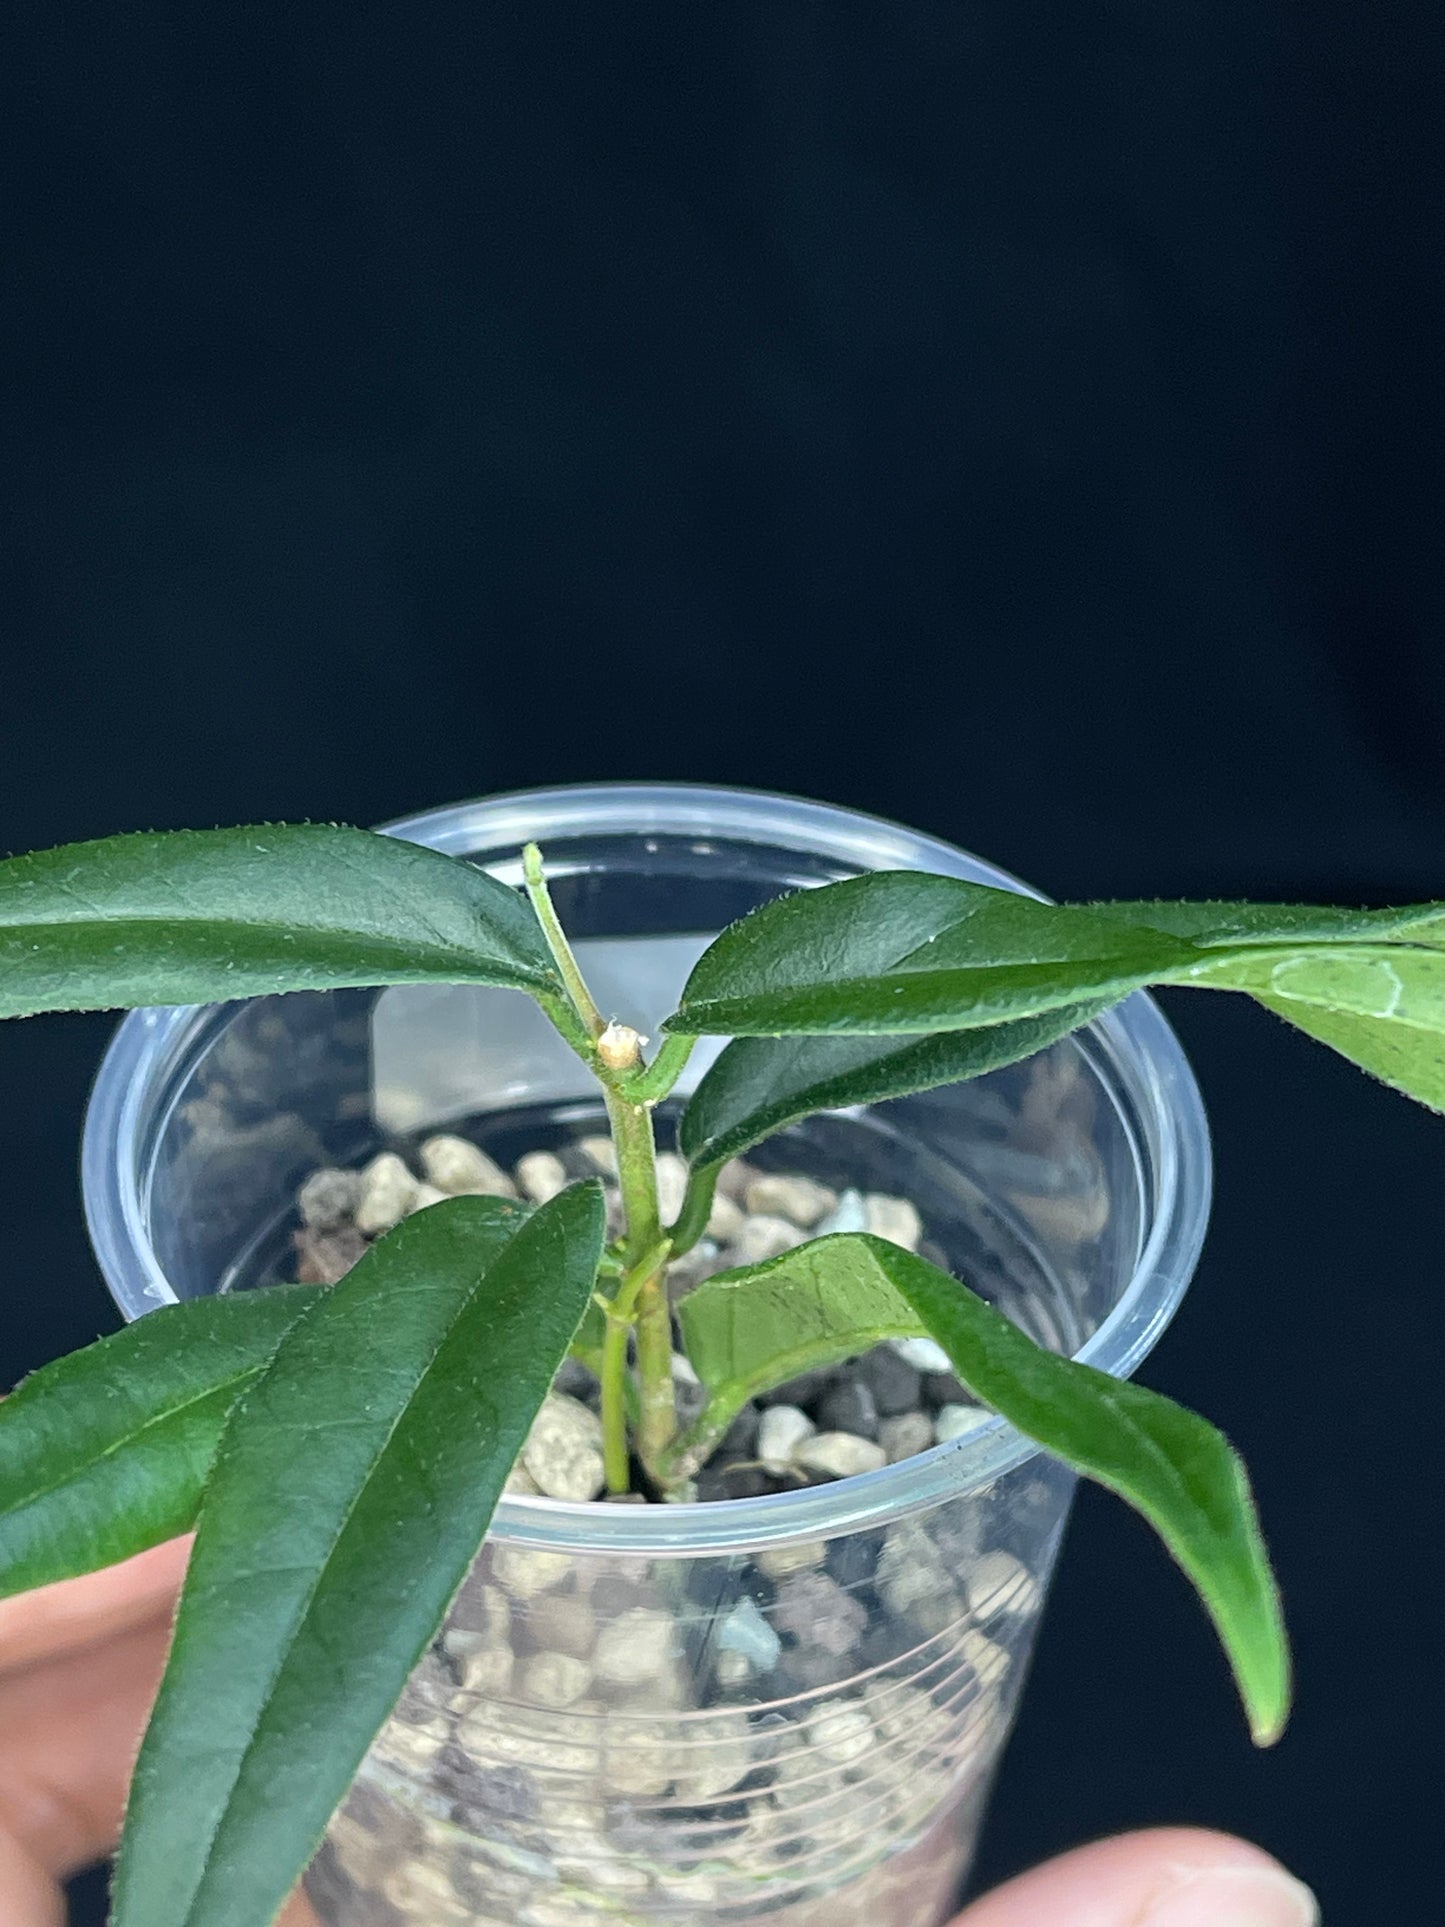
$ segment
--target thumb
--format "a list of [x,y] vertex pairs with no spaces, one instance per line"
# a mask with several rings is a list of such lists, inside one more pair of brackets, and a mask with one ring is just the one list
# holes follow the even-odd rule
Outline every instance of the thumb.
[[1187,1829],[1162,1829],[1123,1836],[1075,1851],[1026,1874],[978,1901],[956,1920],[954,1927],[1107,1927],[1319,1927],[1320,1913],[1311,1893],[1261,1850],[1228,1836]]

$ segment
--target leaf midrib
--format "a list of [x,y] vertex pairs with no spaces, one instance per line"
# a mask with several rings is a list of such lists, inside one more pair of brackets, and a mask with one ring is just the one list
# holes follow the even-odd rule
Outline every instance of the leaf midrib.
[[[225,1800],[208,1831],[199,1876],[186,1902],[185,1924],[196,1922],[195,1903],[204,1891],[211,1869],[212,1855],[230,1810],[230,1799],[242,1777],[259,1740],[262,1723],[276,1687],[288,1667],[298,1631],[306,1619],[328,1575],[340,1545],[397,1432],[429,1378],[458,1323],[481,1289],[492,1267],[487,1265],[479,1274],[438,1339],[405,1402],[393,1420],[344,1513],[313,1582],[292,1619],[280,1657],[267,1682],[259,1714],[251,1727],[228,1784]],[[325,1299],[304,1312],[282,1341],[288,1341],[324,1309]],[[204,1503],[197,1530],[205,1529]],[[502,1251],[511,1250],[510,1240]]]
[[[295,945],[343,940],[374,950],[393,953],[403,959],[416,959],[418,949],[387,933],[345,924],[279,922],[247,916],[127,910],[123,915],[99,914],[92,918],[63,919],[54,917],[29,922],[11,918],[0,921],[0,943],[8,936],[41,942],[62,932],[71,939],[78,931],[112,942],[131,930],[148,933],[156,926],[181,925],[187,933],[212,933],[217,937],[237,932],[269,942]],[[512,970],[520,983],[550,986],[552,980],[544,970],[530,967],[499,950],[487,952],[470,949],[431,930],[426,939],[424,951],[472,964],[473,969],[483,963]]]
[[[862,1020],[851,1013],[809,1024],[806,1030],[784,1029],[782,1036],[827,1035],[924,1036],[993,1025],[1048,1012],[1103,995],[1105,990],[1123,983],[1135,988],[1181,986],[1238,991],[1244,988],[1224,980],[1223,972],[1244,963],[1365,960],[1365,953],[1383,950],[1429,956],[1442,954],[1434,945],[1407,943],[1304,943],[1282,945],[1276,941],[1262,944],[1238,943],[1211,949],[1192,943],[1193,957],[1155,968],[1125,967],[1098,982],[1073,980],[1056,990],[1042,990],[1026,1009],[1010,1009],[972,1024],[960,1022],[958,1012],[916,1014],[890,1022],[884,1013]],[[1075,969],[1084,964],[1108,972],[1109,958],[953,962],[931,970],[889,970],[866,976],[824,978],[727,997],[710,997],[684,1007],[664,1028],[699,1029],[707,1034],[728,1034],[729,1020],[749,1022],[755,1008],[787,1016],[798,1002],[822,993],[832,996],[875,993],[974,977],[994,977],[1005,987],[1012,973]],[[1344,1004],[1293,995],[1291,1001],[1368,1016]],[[1269,994],[1290,997],[1288,990],[1271,988]],[[762,1028],[742,1035],[773,1035]],[[1408,1022],[1394,1015],[1376,1021]]]
[[[78,1481],[120,1451],[132,1449],[157,1427],[168,1424],[227,1390],[257,1376],[266,1366],[261,1364],[249,1367],[214,1382],[204,1391],[182,1400],[149,1418],[79,1464],[70,1472],[48,1484],[26,1493],[17,1503],[6,1506],[0,1518],[16,1519],[25,1509]],[[317,1307],[305,1308],[301,1316],[306,1316]]]

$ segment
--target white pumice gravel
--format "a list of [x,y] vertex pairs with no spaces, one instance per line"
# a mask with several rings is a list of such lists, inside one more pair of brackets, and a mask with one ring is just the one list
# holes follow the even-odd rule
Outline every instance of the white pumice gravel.
[[537,1414],[521,1452],[522,1463],[541,1494],[554,1498],[583,1503],[599,1496],[606,1484],[600,1418],[577,1399],[554,1392],[548,1395]]
[[896,1463],[927,1450],[936,1442],[933,1422],[923,1411],[912,1411],[880,1421],[878,1440],[889,1463]]
[[354,1217],[355,1227],[367,1236],[377,1236],[394,1228],[410,1209],[418,1188],[417,1181],[401,1158],[394,1153],[384,1152],[373,1159],[361,1172],[362,1186]]
[[926,1337],[892,1340],[891,1347],[899,1357],[922,1373],[946,1373],[951,1371],[951,1361],[947,1353],[936,1340]]
[[718,1171],[717,1188],[720,1193],[741,1204],[748,1184],[761,1173],[743,1158],[734,1158],[724,1163]]
[[720,1244],[727,1244],[736,1240],[746,1220],[746,1213],[737,1202],[718,1191],[714,1197],[706,1228],[708,1237]]
[[804,1244],[808,1239],[808,1234],[785,1218],[769,1215],[747,1217],[734,1243],[735,1261],[740,1264],[757,1264],[766,1262]]
[[491,1195],[515,1197],[518,1192],[512,1178],[483,1151],[469,1140],[451,1134],[438,1134],[423,1142],[418,1154],[423,1173],[430,1184],[450,1195]]
[[[795,1488],[802,1482],[852,1477],[964,1435],[987,1420],[977,1407],[958,1403],[963,1391],[941,1346],[929,1338],[888,1342],[842,1366],[805,1374],[772,1394],[775,1404],[747,1406],[698,1480],[697,1497],[713,1500]],[[324,1166],[307,1177],[297,1196],[296,1268],[304,1282],[336,1283],[367,1247],[407,1216],[460,1194],[520,1198],[534,1204],[551,1201],[579,1171],[591,1170],[605,1179],[611,1236],[622,1226],[613,1141],[596,1132],[554,1149],[533,1149],[505,1168],[481,1146],[457,1132],[436,1132],[409,1154],[383,1150],[359,1172]],[[675,1301],[719,1270],[777,1259],[815,1236],[865,1230],[915,1249],[925,1230],[912,1202],[882,1192],[835,1188],[805,1173],[766,1170],[738,1157],[721,1169],[705,1236],[669,1268],[669,1287]],[[505,1486],[511,1494],[585,1501],[606,1497],[594,1379],[568,1365]],[[661,1151],[657,1161],[663,1220],[674,1218],[686,1194],[687,1166],[674,1151]],[[690,1364],[678,1354],[673,1361],[681,1424],[690,1424],[703,1395]]]
[[827,1553],[826,1542],[812,1540],[808,1541],[786,1542],[765,1548],[756,1554],[754,1562],[765,1575],[775,1581],[783,1579],[794,1573],[819,1568],[824,1564]]
[[600,1631],[594,1650],[593,1667],[597,1679],[616,1685],[628,1685],[646,1681],[666,1668],[671,1660],[676,1632],[670,1613],[640,1606],[622,1613]]
[[1037,1582],[1022,1561],[1007,1551],[995,1550],[977,1557],[966,1572],[966,1594],[971,1612],[983,1619],[1002,1614],[1032,1614],[1041,1604],[1041,1593]]
[[920,1215],[910,1200],[869,1192],[865,1197],[865,1228],[871,1234],[896,1244],[911,1252],[916,1252],[922,1237],[922,1225]]
[[407,1208],[407,1216],[413,1215],[417,1212],[437,1203],[446,1201],[451,1194],[430,1183],[423,1182],[417,1185],[411,1201]]
[[842,1191],[835,1208],[814,1226],[814,1236],[820,1236],[862,1232],[868,1229],[867,1207],[862,1193],[852,1188]]
[[573,1655],[550,1651],[534,1653],[522,1664],[518,1684],[524,1698],[543,1707],[564,1708],[574,1704],[585,1696],[592,1684],[592,1668],[583,1660]]
[[763,1412],[759,1427],[756,1448],[756,1458],[770,1469],[784,1472],[794,1460],[797,1449],[816,1432],[816,1425],[799,1407],[788,1405],[774,1405]]
[[688,1184],[689,1171],[686,1162],[675,1153],[663,1152],[657,1155],[656,1166],[659,1212],[664,1225],[670,1225],[681,1211]]
[[804,1731],[810,1745],[829,1760],[841,1765],[854,1765],[871,1751],[877,1740],[872,1719],[865,1707],[854,1701],[826,1701],[821,1703],[804,1723]]
[[804,1471],[823,1474],[834,1479],[856,1476],[879,1469],[887,1463],[887,1454],[880,1444],[846,1432],[827,1432],[805,1437],[791,1451],[791,1462]]
[[618,1167],[615,1145],[610,1137],[598,1134],[586,1136],[578,1140],[578,1148],[587,1158],[596,1172],[606,1177],[616,1178]]
[[720,1651],[744,1659],[748,1670],[766,1672],[775,1665],[782,1649],[780,1637],[752,1599],[744,1596],[721,1623],[716,1637]]
[[320,1231],[333,1231],[351,1222],[362,1195],[363,1181],[361,1173],[335,1168],[325,1167],[314,1172],[303,1184],[298,1194],[298,1208],[303,1224]]
[[565,1189],[568,1181],[565,1166],[554,1153],[540,1150],[526,1154],[518,1160],[515,1170],[517,1184],[524,1196],[538,1204],[548,1203]]
[[949,1404],[939,1411],[933,1424],[936,1442],[942,1444],[954,1441],[980,1429],[990,1421],[991,1413],[983,1407]]
[[764,1173],[749,1184],[744,1194],[745,1209],[754,1216],[772,1216],[784,1219],[801,1228],[811,1229],[838,1205],[837,1193],[808,1177]]

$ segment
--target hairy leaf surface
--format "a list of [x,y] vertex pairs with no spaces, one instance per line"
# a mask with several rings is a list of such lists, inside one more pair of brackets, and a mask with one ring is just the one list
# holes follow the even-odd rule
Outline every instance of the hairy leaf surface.
[[695,1169],[710,1167],[742,1153],[785,1125],[824,1110],[873,1103],[969,1079],[1034,1055],[1100,1014],[1109,1004],[1096,1002],[1010,1023],[904,1039],[877,1036],[741,1038],[729,1044],[700,1081],[679,1124],[679,1148]]
[[0,1017],[44,1011],[208,1002],[290,990],[421,982],[476,983],[551,993],[558,983],[535,919],[519,894],[470,864],[394,838],[340,825],[293,825],[129,835],[57,848],[0,862]]
[[193,1301],[158,1309],[122,1330],[35,1372],[0,1407],[0,1597],[108,1566],[185,1531],[193,1524],[217,1444],[232,1407],[269,1361],[285,1331],[320,1294],[321,1287],[289,1286]]
[[1241,990],[1419,1100],[1440,1109],[1445,1092],[1445,908],[1437,904],[1377,911],[1249,904],[1133,903],[1057,906],[952,878],[883,871],[776,900],[721,934],[698,961],[669,1030],[739,1037],[926,1035],[1036,1019],[1077,1005],[1106,1005],[1150,984]]
[[1153,1392],[1046,1351],[958,1280],[898,1246],[865,1234],[842,1234],[817,1241],[763,1265],[716,1276],[682,1301],[681,1314],[698,1373],[726,1404],[743,1385],[759,1382],[767,1343],[787,1339],[791,1327],[803,1336],[793,1356],[808,1363],[807,1335],[817,1334],[816,1361],[864,1350],[908,1310],[947,1351],[960,1378],[980,1399],[1048,1452],[1123,1497],[1151,1523],[1199,1591],[1230,1658],[1256,1739],[1264,1745],[1278,1737],[1287,1717],[1290,1693],[1289,1655],[1280,1606],[1243,1464],[1221,1434],[1204,1419]]
[[225,1432],[209,1481],[168,1667],[137,1770],[116,1884],[116,1927],[268,1927],[469,1568],[522,1442],[584,1312],[604,1240],[603,1192],[597,1182],[572,1187],[528,1216],[503,1200],[464,1197],[437,1204],[403,1222],[293,1326]]

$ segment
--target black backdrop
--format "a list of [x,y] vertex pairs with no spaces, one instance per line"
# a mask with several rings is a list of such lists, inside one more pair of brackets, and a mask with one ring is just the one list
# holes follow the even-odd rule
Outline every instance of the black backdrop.
[[[1445,667],[1438,645],[1439,58],[1424,5],[1284,7],[1240,0],[900,0],[894,5],[249,7],[240,18],[174,6],[22,2],[9,86],[1,572],[0,845],[15,849],[128,827],[313,815],[372,822],[421,804],[551,780],[650,775],[784,788],[894,815],[982,851],[1058,894],[1247,893],[1376,902],[1445,894]],[[1424,1836],[1438,1816],[1439,1228],[1444,1127],[1243,1006],[1203,999],[1170,1005],[1202,1076],[1218,1139],[1219,1209],[1197,1287],[1147,1375],[1224,1422],[1251,1456],[1299,1640],[1300,1715],[1277,1754],[1252,1756],[1200,1615],[1140,1527],[1093,1494],[1082,1500],[986,1844],[985,1876],[1107,1828],[1182,1818],[1250,1832],[1319,1886],[1332,1924],[1417,1919],[1436,1883]],[[80,1109],[108,1021],[55,1018],[0,1033],[0,1207],[7,1223],[0,1370],[5,1380],[114,1323],[82,1238],[72,1169]]]

